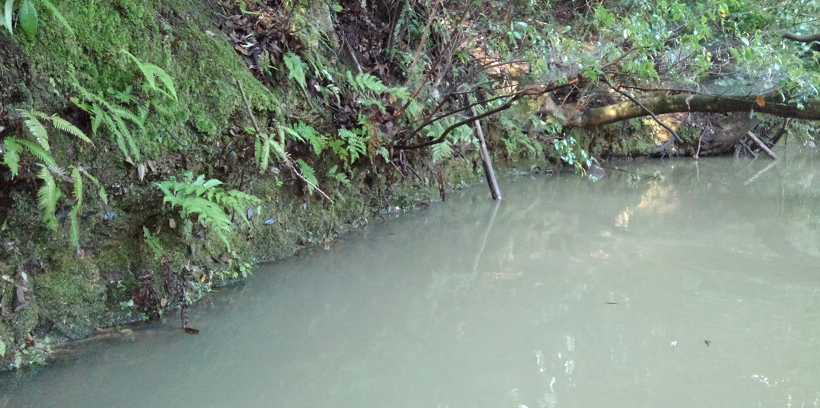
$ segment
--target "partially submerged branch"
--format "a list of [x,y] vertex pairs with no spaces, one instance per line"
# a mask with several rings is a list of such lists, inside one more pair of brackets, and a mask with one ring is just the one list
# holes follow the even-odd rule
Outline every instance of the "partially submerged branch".
[[641,105],[631,101],[593,109],[583,112],[575,112],[567,116],[568,124],[577,127],[594,127],[618,122],[648,115],[647,108],[657,115],[670,113],[687,112],[722,113],[754,111],[781,117],[808,120],[820,120],[820,102],[811,102],[804,104],[802,109],[795,103],[788,103],[776,102],[773,97],[763,97],[764,105],[760,106],[757,95],[739,96],[718,96],[706,95],[678,94],[673,96],[648,98],[640,100]]

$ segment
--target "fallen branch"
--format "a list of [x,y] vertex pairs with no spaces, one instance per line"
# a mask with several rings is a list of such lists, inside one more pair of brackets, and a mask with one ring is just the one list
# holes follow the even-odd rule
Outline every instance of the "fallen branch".
[[655,122],[664,128],[672,134],[677,141],[683,142],[683,141],[676,132],[667,125],[660,121],[658,117],[650,110],[646,106],[636,99],[628,92],[622,91],[608,82],[605,82],[608,86],[616,92],[624,96],[634,103],[641,107],[642,109],[652,117]]
[[751,139],[753,141],[772,159],[775,160],[779,160],[779,157],[767,146],[755,135],[750,131],[748,131],[747,134]]

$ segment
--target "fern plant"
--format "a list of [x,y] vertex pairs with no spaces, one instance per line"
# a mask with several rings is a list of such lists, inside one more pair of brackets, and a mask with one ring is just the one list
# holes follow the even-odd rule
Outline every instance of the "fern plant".
[[406,100],[410,95],[406,87],[388,87],[378,78],[368,73],[360,73],[354,78],[350,71],[347,71],[346,75],[349,84],[357,94],[357,98],[360,104],[368,106],[374,105],[383,113],[385,113],[385,107],[379,98],[384,92],[398,100]]
[[282,130],[296,140],[301,142],[310,144],[316,154],[319,156],[326,145],[326,139],[316,129],[300,121],[298,123],[290,126],[286,125],[281,126]]
[[36,143],[29,140],[7,137],[3,142],[3,164],[7,165],[12,172],[12,176],[16,177],[19,171],[20,155],[27,151],[38,159],[41,170],[36,176],[44,182],[38,191],[38,206],[41,210],[41,216],[47,228],[53,231],[59,230],[59,223],[55,215],[56,208],[59,200],[64,196],[54,175],[59,176],[61,180],[74,184],[74,202],[68,216],[70,227],[69,240],[73,246],[79,247],[79,215],[83,202],[83,176],[92,181],[98,188],[98,194],[104,205],[108,204],[107,195],[104,189],[95,178],[80,167],[71,167],[71,176],[59,165],[50,153],[50,144],[46,128],[38,118],[51,122],[56,128],[72,135],[92,145],[94,144],[83,132],[64,119],[56,115],[49,116],[41,112],[33,110],[19,110],[25,119],[24,123],[26,128],[37,141]]
[[[123,49],[120,52],[125,54],[131,58],[138,66],[140,70],[146,78],[150,88],[172,99],[177,100],[177,95],[172,78],[161,68],[153,64],[142,61],[127,51]],[[165,85],[167,91],[158,87],[155,80],[155,76],[159,78],[161,82]]]
[[353,131],[345,129],[339,129],[338,134],[346,143],[345,149],[342,151],[337,151],[343,158],[348,159],[350,164],[354,163],[359,157],[367,155],[367,149],[366,145],[368,138],[364,135],[365,131],[361,129]]
[[[3,22],[10,34],[13,34],[13,28],[12,21],[14,9],[18,9],[18,25],[29,38],[33,38],[36,34],[39,23],[39,15],[33,1],[29,0],[16,1],[12,0],[6,0],[3,12]],[[74,36],[73,30],[58,9],[48,0],[38,0],[36,1],[43,4],[65,27]]]
[[[163,203],[168,202],[173,207],[181,207],[180,214],[183,220],[192,215],[196,216],[199,223],[204,226],[208,226],[224,243],[229,252],[231,248],[226,234],[231,230],[232,222],[228,212],[243,213],[246,205],[262,203],[260,199],[256,197],[237,190],[225,190],[216,187],[223,183],[216,179],[206,180],[203,174],[194,181],[192,172],[186,172],[183,177],[183,181],[177,181],[175,177],[156,185],[164,195]],[[249,225],[249,220],[245,217],[240,217]]]
[[294,79],[304,91],[306,88],[306,82],[305,71],[306,65],[296,53],[288,52],[283,57],[284,62],[288,71],[288,79]]
[[73,103],[93,116],[92,125],[92,133],[96,136],[101,125],[104,124],[111,134],[113,134],[116,142],[126,159],[130,161],[132,154],[138,162],[141,158],[140,150],[137,143],[137,140],[129,128],[125,121],[126,119],[137,125],[141,132],[145,134],[145,127],[142,119],[127,109],[119,105],[107,101],[101,96],[91,93],[83,87],[73,77],[75,87],[79,90],[82,100],[75,97],[70,98]]
[[57,185],[51,172],[47,166],[41,165],[41,169],[37,177],[43,180],[43,184],[38,191],[38,206],[41,210],[42,219],[48,229],[53,231],[57,231],[59,227],[59,223],[55,215],[57,202],[63,196]]
[[[137,161],[141,161],[141,154],[138,142],[140,135],[146,134],[145,120],[148,110],[147,102],[139,108],[143,115],[138,116],[122,105],[108,101],[101,96],[90,92],[80,85],[74,73],[70,73],[74,84],[79,91],[81,98],[71,98],[72,102],[93,116],[92,125],[92,131],[95,137],[100,126],[104,125],[113,136],[119,148],[128,161],[133,163],[132,156]],[[121,53],[125,54],[136,63],[141,72],[145,77],[147,86],[143,89],[159,93],[173,102],[177,101],[177,95],[173,80],[163,69],[153,64],[141,61],[126,50],[121,50]],[[136,136],[127,125],[126,120],[137,126],[140,132]],[[130,95],[126,98],[114,91],[115,95],[124,102],[132,99]],[[164,85],[164,89],[157,85],[156,78]],[[156,106],[158,101],[152,101]]]

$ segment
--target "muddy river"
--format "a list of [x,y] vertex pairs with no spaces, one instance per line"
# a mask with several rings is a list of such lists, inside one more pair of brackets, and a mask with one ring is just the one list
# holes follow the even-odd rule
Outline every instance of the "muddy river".
[[449,195],[446,203],[432,204],[429,209],[371,221],[368,227],[340,238],[329,250],[309,249],[292,258],[258,267],[244,284],[220,289],[189,310],[190,323],[201,332],[191,336],[179,329],[179,314],[171,312],[162,323],[136,326],[110,339],[80,344],[70,358],[45,367],[0,374],[0,407],[426,407],[431,408],[522,407],[804,407],[820,405],[820,183],[813,182],[820,169],[820,154],[789,152],[784,160],[683,159],[621,164],[596,183],[572,174],[507,177],[500,182],[505,201],[496,205],[483,185]]

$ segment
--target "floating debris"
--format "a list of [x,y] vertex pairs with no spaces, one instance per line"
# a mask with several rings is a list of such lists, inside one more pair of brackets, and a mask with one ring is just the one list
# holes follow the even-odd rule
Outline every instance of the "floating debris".
[[673,348],[676,347],[678,342],[677,341],[673,341],[672,340],[671,345]]
[[271,225],[275,223],[276,221],[276,219],[274,218],[272,218],[267,220],[263,223],[266,225]]
[[140,163],[137,167],[138,174],[140,182],[141,180],[142,182],[144,178],[146,173],[146,168],[145,164]]
[[705,343],[707,347],[709,347],[711,342],[710,340],[704,340],[704,344]]

